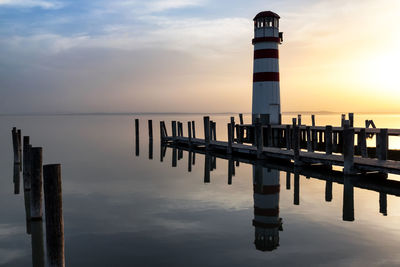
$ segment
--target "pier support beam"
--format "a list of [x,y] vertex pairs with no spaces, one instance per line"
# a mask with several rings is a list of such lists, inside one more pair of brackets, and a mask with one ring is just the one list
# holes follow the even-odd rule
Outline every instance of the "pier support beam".
[[350,124],[348,120],[345,120],[344,124],[343,135],[343,144],[344,164],[344,168],[343,170],[345,174],[349,174],[354,172],[354,129],[349,126]]

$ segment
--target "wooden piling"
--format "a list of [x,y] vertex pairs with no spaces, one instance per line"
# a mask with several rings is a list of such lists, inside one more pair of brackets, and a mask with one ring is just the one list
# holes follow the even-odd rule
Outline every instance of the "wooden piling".
[[228,162],[228,185],[231,185],[232,183],[232,178],[234,170],[234,161],[231,159],[229,159]]
[[204,173],[204,183],[210,183],[210,156],[207,152],[205,155]]
[[217,140],[216,133],[216,122],[213,122],[213,140],[216,141]]
[[353,172],[354,166],[354,129],[349,126],[350,124],[348,120],[344,120],[343,139],[343,146],[344,164],[344,168],[343,170],[345,174],[349,174]]
[[43,232],[43,222],[41,221],[31,221],[33,222],[29,222],[31,229],[31,236],[32,258],[32,266],[37,267],[45,267],[44,251]]
[[297,126],[295,126],[293,130],[294,132],[293,136],[294,152],[294,161],[295,165],[299,165],[300,163],[300,142],[299,127]]
[[311,137],[311,131],[310,126],[306,126],[306,131],[307,147],[307,151],[309,152],[313,152],[312,142]]
[[178,130],[177,134],[179,138],[180,137],[182,136],[182,123],[178,121],[177,124],[178,129],[177,132]]
[[191,142],[192,138],[191,123],[189,120],[187,123],[188,134],[188,138],[189,146],[193,145],[192,144],[192,140]]
[[18,142],[18,135],[17,131],[15,127],[13,127],[12,132],[12,141],[13,145],[14,159],[14,163],[20,163],[19,153]]
[[236,137],[236,142],[238,143],[242,143],[241,140],[240,127],[239,125],[235,125]]
[[149,159],[152,160],[153,158],[153,140],[151,139],[149,139],[149,148],[148,146]]
[[177,150],[178,149],[174,148],[172,150],[172,167],[177,167]]
[[385,193],[379,193],[379,211],[383,216],[387,216],[387,194]]
[[188,172],[191,172],[192,170],[192,152],[190,149],[188,152]]
[[135,137],[137,141],[139,138],[139,119],[135,119]]
[[376,139],[376,157],[380,160],[387,160],[388,142],[388,129],[380,129],[380,132],[377,134]]
[[46,212],[45,216],[46,220],[46,239],[47,255],[49,266],[54,266],[61,267],[65,266],[64,249],[64,224],[63,220],[62,197],[61,170],[61,165],[58,164],[43,165],[43,175],[45,202],[45,208]]
[[172,133],[173,140],[175,143],[177,136],[177,125],[176,121],[171,121],[171,125]]
[[240,125],[243,125],[244,124],[243,119],[243,114],[240,113],[239,116]]
[[24,190],[30,190],[30,178],[31,170],[30,155],[30,151],[29,136],[24,136],[23,139],[23,178]]
[[33,147],[31,150],[32,161],[31,191],[30,189],[31,209],[31,220],[41,220],[43,214],[42,203],[43,199],[42,192],[43,177],[42,168],[42,147]]
[[301,126],[301,121],[302,123],[301,118],[301,114],[298,114],[298,119],[297,117],[298,125],[299,126]]
[[259,118],[256,118],[255,123],[255,135],[257,150],[257,158],[261,158],[263,147],[263,140],[262,129],[261,124]]
[[358,146],[360,147],[360,153],[363,158],[367,158],[368,156],[367,146],[366,137],[366,132],[364,128],[362,128],[358,134],[359,140]]
[[286,125],[285,133],[285,137],[286,149],[289,150],[291,149],[291,136],[290,131],[291,133],[290,125]]
[[312,123],[312,127],[315,127],[315,115],[311,115]]
[[346,115],[345,117],[345,114],[341,114],[341,127],[344,127],[345,119]]
[[313,151],[316,151],[317,149],[318,140],[317,139],[317,131],[314,127],[311,131],[313,132],[311,132],[312,134],[312,147]]
[[328,125],[325,129],[325,150],[326,154],[332,154],[332,126]]
[[20,164],[16,163],[14,163],[13,174],[14,193],[16,195],[20,193]]
[[205,145],[207,151],[209,149],[210,139],[210,120],[209,116],[204,116],[203,119],[204,125],[204,129]]
[[164,142],[164,141],[167,136],[166,137],[163,129],[163,121],[160,121],[160,139],[161,143]]
[[354,127],[354,113],[349,113],[348,115],[349,117],[350,127]]
[[294,174],[294,195],[293,204],[296,205],[300,205],[300,181],[299,174],[300,173],[296,172]]
[[19,161],[18,161],[20,164],[20,169],[22,172],[22,164],[21,166],[22,160],[22,142],[21,129],[18,129],[17,132],[18,148],[18,155]]
[[152,120],[148,120],[148,124],[149,138],[150,139],[152,140],[153,138],[153,131]]
[[196,137],[195,130],[195,121],[192,121],[192,131],[193,139],[197,138]]
[[338,137],[337,139],[338,133],[336,132],[334,132],[332,133],[333,137],[333,141],[332,148],[334,152],[337,152],[338,148]]
[[228,136],[227,134],[228,138],[227,153],[230,154],[232,153],[232,125],[233,124],[229,123],[227,125]]

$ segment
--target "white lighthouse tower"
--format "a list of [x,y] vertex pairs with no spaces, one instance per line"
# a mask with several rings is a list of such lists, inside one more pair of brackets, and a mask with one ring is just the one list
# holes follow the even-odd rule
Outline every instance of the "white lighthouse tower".
[[254,216],[253,225],[255,228],[255,238],[254,243],[257,250],[266,251],[271,251],[275,249],[279,246],[279,233],[282,229],[282,220],[279,216],[279,198],[280,188],[279,171],[265,168],[259,165],[255,165],[253,168],[254,204]]
[[269,114],[271,124],[281,124],[280,94],[278,45],[282,43],[282,33],[279,32],[279,21],[280,17],[275,13],[270,11],[264,11],[257,14],[254,19],[254,38],[252,42],[254,46],[253,84],[252,105],[253,122],[256,115],[259,114]]

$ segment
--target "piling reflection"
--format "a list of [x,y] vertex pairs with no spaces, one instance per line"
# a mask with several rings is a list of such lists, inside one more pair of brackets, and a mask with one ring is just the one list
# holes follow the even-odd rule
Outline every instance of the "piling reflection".
[[[254,159],[250,157],[241,157],[204,150],[198,150],[192,147],[180,147],[170,144],[166,145],[164,144],[161,149],[163,155],[167,148],[172,148],[172,166],[176,167],[177,150],[187,150],[188,160],[188,172],[191,172],[195,161],[195,154],[199,153],[204,155],[204,183],[211,183],[211,174],[212,170],[216,169],[216,158],[226,159],[227,165],[228,186],[233,184],[232,178],[235,174],[235,160],[237,167],[239,162],[252,165],[253,177],[254,217],[252,223],[255,233],[254,243],[257,250],[264,251],[271,251],[279,248],[279,233],[282,229],[283,220],[279,215],[280,172],[284,172],[286,177],[286,189],[291,190],[293,184],[293,205],[300,205],[300,182],[302,178],[321,180],[325,182],[325,202],[331,202],[333,198],[333,187],[335,183],[343,186],[342,212],[341,216],[343,221],[352,222],[355,220],[354,197],[354,188],[374,191],[379,193],[379,212],[386,217],[387,213],[387,195],[391,195],[400,196],[400,181],[387,180],[387,174],[383,173],[376,173],[353,175],[345,175],[340,171],[333,170],[331,166],[317,165],[312,165],[296,166],[291,162],[260,160]],[[290,181],[293,174],[293,183]]]

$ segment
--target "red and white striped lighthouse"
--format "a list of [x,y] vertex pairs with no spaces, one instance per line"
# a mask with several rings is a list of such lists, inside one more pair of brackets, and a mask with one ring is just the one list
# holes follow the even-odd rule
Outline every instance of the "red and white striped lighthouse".
[[254,19],[254,38],[252,42],[254,46],[253,84],[252,105],[253,122],[256,115],[259,114],[269,114],[271,124],[281,124],[280,94],[278,45],[282,43],[282,33],[279,32],[279,21],[280,17],[276,13],[269,11],[265,11],[257,14]]
[[279,171],[277,170],[264,168],[260,165],[255,165],[253,168],[254,215],[253,225],[255,228],[255,239],[254,243],[257,250],[266,251],[271,251],[275,249],[279,246],[279,233],[282,229],[282,220],[279,216],[279,198],[280,188]]

